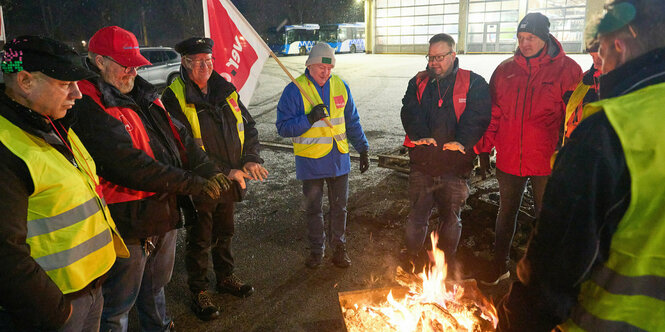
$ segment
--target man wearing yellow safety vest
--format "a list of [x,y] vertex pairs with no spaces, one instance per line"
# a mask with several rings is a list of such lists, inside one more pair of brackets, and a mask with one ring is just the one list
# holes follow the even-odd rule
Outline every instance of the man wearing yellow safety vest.
[[264,181],[269,172],[262,166],[263,160],[259,155],[258,133],[253,119],[241,101],[234,85],[213,70],[213,40],[209,38],[193,37],[176,44],[174,49],[182,55],[180,75],[165,91],[162,98],[166,108],[172,116],[182,122],[198,144],[218,166],[233,182],[231,189],[224,192],[221,198],[215,200],[200,196],[194,198],[198,217],[196,221],[187,225],[187,244],[186,263],[189,287],[192,293],[192,309],[201,320],[210,320],[219,317],[219,310],[213,303],[207,291],[209,283],[208,276],[209,253],[212,254],[213,266],[217,281],[217,291],[247,298],[254,290],[252,286],[241,281],[234,273],[234,260],[231,249],[231,243],[234,232],[234,202],[241,200],[246,188],[245,179]]
[[80,57],[72,48],[52,39],[33,36],[20,36],[4,45],[2,68],[5,84],[0,95],[0,210],[3,214],[0,230],[0,253],[2,265],[0,269],[0,331],[58,330],[63,331],[94,331],[98,329],[103,306],[102,283],[117,257],[128,257],[129,252],[121,239],[100,192],[95,163],[77,136],[70,128],[72,117],[68,111],[82,95],[75,82],[96,75],[83,67]]
[[618,0],[606,6],[606,11],[600,20],[589,25],[587,36],[598,39],[603,74],[600,78],[600,101],[588,104],[584,109],[585,119],[580,123],[558,155],[544,198],[542,211],[526,253],[517,268],[519,280],[513,284],[510,292],[498,306],[500,331],[549,331],[556,327],[565,331],[665,331],[665,189],[665,142],[662,138],[665,124],[665,3],[661,0]]
[[564,123],[564,132],[563,143],[568,139],[573,131],[579,124],[583,118],[583,107],[587,104],[598,100],[598,79],[602,72],[601,68],[602,62],[598,53],[598,43],[595,43],[586,49],[593,60],[592,67],[583,74],[583,78],[574,89],[566,92],[563,98],[566,103],[566,113]]
[[[360,154],[360,172],[364,173],[369,167],[368,149],[369,145],[362,128],[356,107],[347,84],[336,75],[330,75],[335,65],[334,51],[328,44],[322,43],[313,47],[307,60],[305,73],[296,79],[302,91],[292,82],[285,88],[278,103],[276,126],[280,136],[292,138],[296,163],[296,177],[303,182],[304,205],[310,246],[310,254],[305,263],[308,268],[315,268],[322,264],[325,248],[326,237],[322,209],[323,184],[327,182],[330,211],[329,230],[330,243],[333,248],[332,263],[338,267],[347,268],[351,262],[347,254],[345,233],[346,223],[346,209],[348,194],[348,174],[350,170],[349,141]],[[314,105],[303,94],[307,94]],[[332,128],[324,121],[328,120]]]

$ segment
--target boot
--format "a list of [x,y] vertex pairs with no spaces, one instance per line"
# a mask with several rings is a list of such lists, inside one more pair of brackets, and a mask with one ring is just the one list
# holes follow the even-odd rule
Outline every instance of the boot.
[[252,286],[241,281],[235,274],[232,274],[220,280],[217,284],[217,288],[218,292],[223,293],[229,293],[235,296],[243,298],[247,297],[253,294],[254,290]]
[[333,264],[338,267],[343,268],[347,268],[351,265],[351,261],[348,255],[344,244],[340,244],[342,245],[339,245],[335,248],[332,260]]
[[202,291],[196,294],[193,294],[192,299],[192,303],[191,307],[192,311],[196,314],[199,319],[206,321],[213,320],[219,318],[220,314],[218,307],[213,304],[210,294],[206,291]]

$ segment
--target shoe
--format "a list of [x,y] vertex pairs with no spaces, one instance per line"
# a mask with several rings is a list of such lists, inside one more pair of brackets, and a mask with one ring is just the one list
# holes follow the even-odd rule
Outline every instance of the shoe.
[[253,294],[254,288],[250,285],[242,282],[234,273],[220,280],[217,284],[217,288],[218,292],[223,293],[229,293],[233,295],[238,297],[245,298]]
[[333,264],[338,267],[343,268],[347,268],[351,265],[351,261],[347,253],[346,249],[344,245],[340,245],[335,248],[335,249],[332,260]]
[[172,319],[169,323],[169,324],[166,331],[169,332],[176,332],[175,325],[173,320]]
[[219,308],[213,304],[210,294],[206,291],[202,291],[196,294],[193,294],[192,299],[192,303],[191,308],[198,318],[204,321],[208,321],[216,319],[220,316]]
[[311,252],[307,259],[306,258],[305,264],[308,268],[313,269],[317,268],[322,264],[324,256],[324,254],[320,254]]
[[510,271],[505,267],[501,268],[492,268],[489,274],[483,275],[476,279],[482,284],[486,286],[495,286],[501,281],[510,277]]

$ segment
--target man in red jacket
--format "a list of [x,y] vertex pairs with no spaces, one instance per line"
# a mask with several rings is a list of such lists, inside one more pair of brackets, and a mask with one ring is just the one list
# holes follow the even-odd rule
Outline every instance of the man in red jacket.
[[531,180],[537,216],[539,212],[548,177],[551,172],[550,161],[559,140],[560,130],[565,113],[564,93],[574,88],[581,78],[582,72],[580,66],[573,60],[565,55],[561,45],[549,32],[550,23],[547,17],[539,13],[528,13],[518,25],[518,49],[513,56],[500,64],[494,72],[490,81],[490,91],[492,99],[492,119],[481,143],[480,152],[488,153],[494,146],[496,150],[496,176],[499,183],[500,205],[496,222],[495,249],[494,263],[489,274],[480,278],[482,283],[494,286],[501,280],[509,277],[508,263],[511,244],[515,229],[518,211],[527,181]]

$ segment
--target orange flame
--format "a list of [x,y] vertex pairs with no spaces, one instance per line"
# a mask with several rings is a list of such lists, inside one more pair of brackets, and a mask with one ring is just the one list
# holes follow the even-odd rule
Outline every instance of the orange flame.
[[398,300],[393,297],[392,291],[388,294],[386,301],[377,306],[356,304],[351,310],[343,308],[348,331],[417,331],[421,332],[430,331],[494,331],[498,322],[496,311],[493,305],[478,291],[474,281],[466,282],[464,287],[458,283],[449,283],[449,287],[446,286],[447,268],[444,252],[437,248],[438,236],[432,231],[431,238],[433,251],[429,252],[431,263],[415,279],[420,281],[407,285],[410,290],[404,299]]

